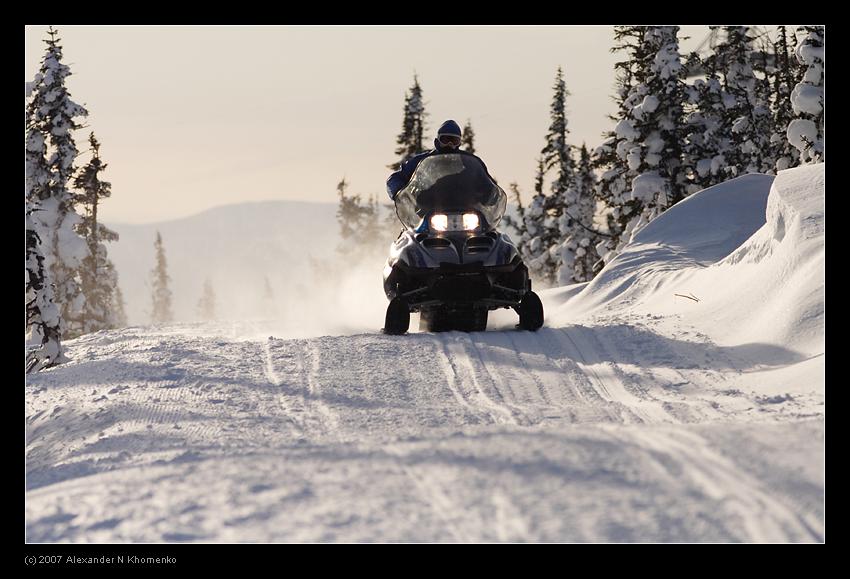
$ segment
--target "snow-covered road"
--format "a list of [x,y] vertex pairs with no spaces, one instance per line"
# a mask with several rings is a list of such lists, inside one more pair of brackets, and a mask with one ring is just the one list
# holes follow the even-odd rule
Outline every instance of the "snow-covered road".
[[[652,325],[636,321],[631,324],[569,327],[529,332],[414,334],[398,338],[376,334],[299,340],[264,339],[244,341],[133,329],[82,337],[72,346],[73,366],[35,378],[28,394],[28,464],[27,539],[34,542],[285,541],[817,541],[823,539],[822,474],[809,458],[822,450],[823,428],[815,393],[786,400],[772,399],[741,389],[741,374],[757,372],[763,362],[701,342],[668,340],[652,332]],[[650,360],[639,360],[641,351],[653,353]]]
[[[298,339],[277,338],[273,321],[138,327],[92,334],[65,343],[72,362],[28,377],[26,388],[26,539],[30,542],[398,542],[818,542],[824,540],[824,381],[822,247],[823,165],[818,175],[807,168],[776,177],[741,178],[689,198],[650,224],[634,246],[585,287],[543,291],[548,325],[536,333],[512,330],[495,315],[489,332],[385,336],[377,332]],[[711,206],[730,212],[726,234],[712,221]],[[821,205],[792,193],[819,188]],[[700,301],[676,297],[676,293],[696,295]]]

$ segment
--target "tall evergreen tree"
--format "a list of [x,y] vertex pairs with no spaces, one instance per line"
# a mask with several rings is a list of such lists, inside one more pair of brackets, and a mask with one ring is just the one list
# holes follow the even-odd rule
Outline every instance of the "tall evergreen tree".
[[155,246],[155,255],[156,263],[155,268],[151,271],[152,285],[152,323],[167,323],[173,321],[172,302],[172,295],[169,285],[170,278],[167,272],[167,262],[161,234],[157,231]]
[[797,118],[791,121],[787,129],[787,136],[790,143],[800,151],[801,159],[804,163],[812,163],[823,162],[825,158],[824,139],[824,26],[802,26],[797,29],[796,57],[804,70],[802,80],[793,88],[792,99],[793,110]]
[[602,239],[599,233],[594,228],[594,220],[596,209],[596,200],[595,195],[596,179],[592,166],[590,154],[584,143],[580,150],[578,163],[575,169],[573,191],[574,202],[569,206],[560,219],[561,232],[563,240],[560,247],[561,261],[558,280],[560,285],[565,285],[590,281],[602,267],[595,247]]
[[572,213],[573,217],[580,222],[589,227],[593,226],[596,209],[596,199],[594,193],[596,186],[597,179],[593,169],[590,152],[584,142],[579,151],[579,159],[576,168],[574,181],[577,192],[577,197],[578,201]]
[[630,169],[625,160],[628,153],[626,137],[631,135],[623,131],[628,126],[622,122],[631,115],[631,96],[641,80],[635,76],[639,71],[632,61],[643,61],[646,57],[646,46],[643,41],[645,27],[636,27],[619,26],[614,29],[614,45],[610,52],[625,52],[626,58],[615,63],[615,94],[613,98],[617,106],[617,115],[609,115],[609,119],[615,124],[615,128],[602,134],[605,142],[594,151],[592,158],[594,167],[601,172],[597,187],[597,197],[604,201],[608,209],[606,217],[608,230],[612,237],[597,246],[597,250],[606,264],[614,257],[621,238],[634,212],[633,208],[626,205],[624,201],[631,177]]
[[85,238],[89,250],[80,267],[81,286],[86,301],[81,317],[77,321],[81,331],[85,333],[117,327],[116,313],[112,308],[114,304],[113,295],[117,287],[117,276],[113,263],[108,259],[105,243],[118,240],[118,234],[98,222],[98,207],[101,200],[111,196],[111,184],[100,179],[100,174],[107,166],[100,158],[100,144],[92,131],[89,138],[92,154],[92,158],[87,165],[80,169],[74,180],[74,187],[80,192],[77,196],[78,203],[82,205],[86,212],[76,230]]
[[68,66],[62,63],[62,51],[57,32],[51,27],[48,32],[47,49],[31,87],[26,110],[26,197],[29,202],[38,202],[39,210],[31,215],[35,230],[41,240],[45,266],[55,287],[54,299],[60,310],[60,334],[65,338],[79,334],[76,328],[66,328],[66,321],[78,319],[84,307],[85,299],[81,291],[78,270],[89,249],[75,229],[81,219],[74,209],[74,196],[67,187],[74,170],[73,164],[78,151],[70,132],[81,127],[74,119],[88,115],[84,108],[72,101],[64,80],[71,74]]
[[418,77],[414,74],[414,83],[405,96],[403,115],[402,129],[396,140],[398,146],[395,151],[398,159],[388,167],[396,172],[405,160],[415,155],[425,151],[424,142],[426,112],[422,95],[422,90],[418,82]]
[[[561,243],[574,226],[569,209],[578,202],[574,185],[574,163],[567,137],[569,132],[566,114],[566,97],[570,94],[566,88],[561,66],[557,68],[550,110],[550,124],[538,164],[535,188],[537,192],[524,216],[527,221],[524,228],[526,234],[521,241],[522,248],[526,253],[530,272],[539,283],[550,286],[559,282],[559,270],[571,268],[572,256],[563,253],[569,249]],[[548,195],[543,193],[545,174],[555,171],[555,177],[550,183]]]
[[347,190],[349,185],[344,178],[337,184],[337,192],[340,200],[336,216],[339,224],[342,242],[338,248],[339,253],[348,258],[355,258],[372,257],[379,253],[384,251],[391,240],[387,222],[381,223],[380,214],[381,208],[374,196],[370,196],[369,201],[363,202],[361,195],[348,195]]
[[794,118],[794,113],[792,103],[792,90],[802,78],[802,70],[793,53],[793,48],[789,42],[789,33],[786,26],[778,26],[773,48],[775,59],[775,64],[772,76],[773,96],[772,106],[773,116],[773,132],[771,137],[772,155],[775,160],[775,169],[778,171],[797,166],[800,162],[800,152],[787,140],[787,128]]
[[557,176],[550,186],[552,201],[550,205],[555,212],[552,216],[559,218],[565,205],[564,197],[573,184],[573,163],[570,147],[567,143],[568,123],[566,116],[566,97],[570,95],[566,88],[561,67],[559,66],[556,73],[555,83],[553,87],[554,94],[550,108],[550,116],[551,122],[546,137],[546,143],[541,152],[544,165],[543,169],[545,174],[553,169],[557,171]]
[[468,119],[462,130],[462,139],[461,148],[466,151],[470,153],[475,154],[475,150],[474,143],[475,134],[470,121]]
[[547,206],[551,203],[544,192],[545,162],[542,155],[538,158],[535,182],[535,193],[528,207],[523,208],[521,215],[522,223],[518,228],[521,233],[521,237],[518,243],[518,249],[529,270],[529,274],[538,282],[548,286],[554,284],[557,270],[557,242],[555,230],[556,225],[547,211]]
[[583,201],[580,197],[575,180],[575,164],[572,158],[572,148],[567,142],[567,135],[566,98],[570,93],[566,90],[561,67],[558,67],[550,113],[551,122],[546,140],[546,145],[542,151],[546,170],[557,169],[557,176],[550,185],[551,192],[549,212],[554,223],[552,234],[557,249],[555,278],[560,285],[572,283],[576,248],[574,230],[580,227],[579,206]]
[[693,84],[686,87],[687,109],[684,125],[683,165],[688,177],[687,193],[691,194],[726,180],[729,174],[727,156],[728,151],[732,146],[731,135],[731,126],[727,124],[726,108],[721,77],[717,69],[717,59],[710,57],[704,60],[696,54],[691,54],[689,61],[691,66],[704,71],[705,77],[696,79]]
[[26,328],[32,335],[32,339],[39,344],[27,351],[25,367],[27,373],[38,371],[67,361],[62,351],[59,309],[53,301],[53,288],[49,278],[49,273],[44,264],[44,257],[41,250],[41,242],[32,218],[32,213],[39,210],[37,202],[27,202],[26,221]]
[[216,319],[216,296],[210,279],[206,277],[203,287],[203,292],[197,306],[199,318],[204,321],[212,321]]
[[726,110],[727,123],[731,129],[731,146],[726,153],[730,177],[753,172],[768,173],[774,170],[775,160],[771,158],[770,138],[772,131],[772,119],[762,80],[755,72],[762,63],[757,59],[750,27],[738,26],[723,27],[724,34],[722,42],[716,46],[714,56],[724,77],[724,103]]
[[677,26],[615,27],[616,50],[626,50],[631,58],[617,64],[620,117],[615,128],[603,146],[597,150],[597,163],[602,159],[605,164],[599,187],[600,196],[611,209],[608,219],[612,238],[605,244],[604,261],[609,262],[631,239],[633,234],[652,219],[685,196],[687,179],[682,163],[684,70],[678,50]]

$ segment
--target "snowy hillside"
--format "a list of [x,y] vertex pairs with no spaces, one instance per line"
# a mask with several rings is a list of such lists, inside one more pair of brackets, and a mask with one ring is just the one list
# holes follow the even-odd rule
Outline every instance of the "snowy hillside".
[[819,542],[824,540],[824,164],[785,171],[775,178],[753,174],[707,189],[675,206],[640,232],[632,244],[591,283],[542,292],[548,321],[538,333],[512,330],[513,313],[494,316],[487,332],[383,336],[379,311],[359,334],[292,338],[276,319],[131,328],[88,335],[66,343],[72,362],[27,378],[27,539],[36,542],[323,541],[543,542]]
[[120,274],[120,284],[125,297],[128,317],[131,324],[146,324],[150,322],[151,295],[149,275],[154,266],[154,241],[158,230],[163,237],[177,321],[196,321],[196,304],[201,296],[205,278],[209,277],[216,291],[221,316],[237,318],[261,315],[266,275],[274,292],[281,294],[296,279],[309,275],[309,256],[319,258],[333,252],[339,240],[335,204],[283,201],[249,203],[216,208],[188,218],[144,225],[107,224],[120,235],[119,241],[110,245],[109,254]]

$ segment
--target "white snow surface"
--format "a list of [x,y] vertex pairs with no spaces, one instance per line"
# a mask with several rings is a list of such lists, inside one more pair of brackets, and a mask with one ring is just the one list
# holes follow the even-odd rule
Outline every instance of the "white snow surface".
[[536,333],[513,330],[514,312],[493,313],[487,332],[382,336],[379,317],[368,332],[294,338],[276,333],[277,320],[181,324],[100,332],[63,343],[71,362],[28,377],[26,387],[26,540],[40,542],[824,542],[824,163],[780,172],[777,177],[750,174],[699,192],[670,209],[636,233],[632,243],[590,283],[542,291],[547,324]]

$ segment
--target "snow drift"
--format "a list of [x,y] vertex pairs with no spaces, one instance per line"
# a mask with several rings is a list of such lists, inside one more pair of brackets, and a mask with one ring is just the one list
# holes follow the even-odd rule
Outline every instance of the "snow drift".
[[596,313],[613,310],[682,316],[684,321],[699,327],[719,343],[728,345],[758,342],[792,348],[807,357],[823,353],[824,295],[824,163],[779,172],[779,176],[746,175],[704,190],[678,203],[639,232],[631,245],[575,296],[557,307],[548,324],[559,325]]

